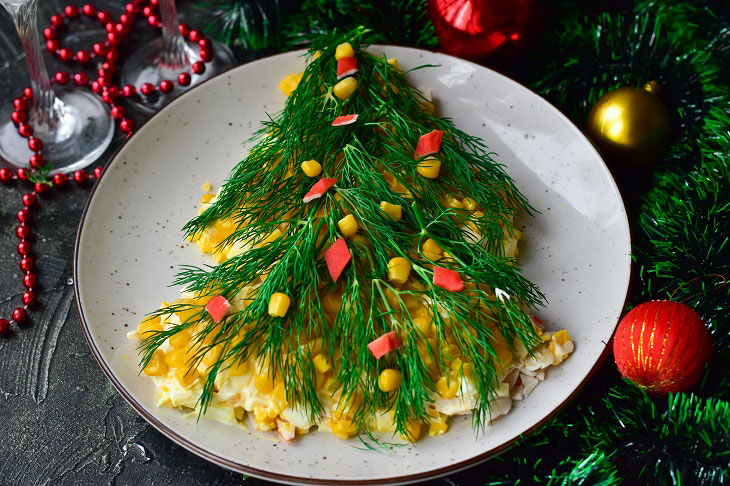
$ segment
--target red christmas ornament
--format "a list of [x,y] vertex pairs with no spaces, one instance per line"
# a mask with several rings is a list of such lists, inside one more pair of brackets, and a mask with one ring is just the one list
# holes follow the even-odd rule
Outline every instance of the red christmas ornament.
[[686,305],[671,301],[651,301],[642,304],[631,310],[621,321],[614,337],[613,350],[616,363],[621,374],[649,393],[658,395],[687,390],[701,378],[704,367],[710,360],[712,352],[712,343],[710,333],[697,313]]
[[428,0],[429,14],[440,42],[440,46],[445,52],[461,57],[475,59],[481,58],[493,53],[510,42],[520,41],[524,36],[533,15],[533,0]]

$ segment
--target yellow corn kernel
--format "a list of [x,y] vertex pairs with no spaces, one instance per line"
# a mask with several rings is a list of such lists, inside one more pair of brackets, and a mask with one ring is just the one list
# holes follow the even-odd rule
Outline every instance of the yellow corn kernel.
[[413,320],[414,324],[423,335],[424,336],[429,338],[432,334],[432,325],[431,320],[423,317],[417,317]]
[[333,92],[335,96],[339,99],[343,101],[349,98],[358,88],[359,84],[356,78],[352,77],[348,77],[338,82],[333,88]]
[[332,366],[330,362],[326,359],[328,358],[322,354],[317,354],[313,359],[313,363],[316,370],[323,374],[330,370]]
[[168,367],[165,361],[165,354],[162,350],[158,349],[153,354],[151,358],[145,367],[143,371],[149,376],[158,376],[163,375],[168,372]]
[[398,70],[399,70],[400,72],[401,68],[397,59],[398,58],[389,58],[387,62],[393,67]]
[[336,420],[330,419],[330,426],[334,435],[338,437],[343,439],[347,439],[355,435],[358,431],[357,427],[352,420],[348,419]]
[[566,343],[571,340],[571,339],[567,330],[563,329],[559,331],[558,331],[553,334],[551,339],[559,346],[563,346]]
[[480,218],[484,217],[484,212],[480,211],[475,211],[473,214],[474,217],[478,219],[482,219]]
[[473,373],[474,373],[474,369],[472,364],[467,362],[463,364],[462,368],[464,376],[469,378],[472,377]]
[[333,292],[327,292],[322,298],[322,305],[325,312],[332,315],[336,315],[339,311],[342,304],[342,296],[337,293]]
[[174,368],[181,368],[185,366],[188,360],[187,353],[187,349],[175,349],[165,354],[165,362],[169,367]]
[[257,375],[254,379],[254,384],[256,388],[260,393],[265,394],[271,393],[274,389],[274,384],[273,380],[269,377],[268,373],[266,373],[261,375]]
[[215,196],[215,194],[210,193],[208,194],[203,194],[201,197],[201,203],[209,203]]
[[290,96],[296,88],[302,77],[304,73],[292,73],[280,81],[279,86],[280,90],[287,96]]
[[163,330],[161,322],[159,317],[154,319],[141,322],[138,327],[137,331],[141,338],[146,338],[150,336],[155,332],[159,332]]
[[435,114],[436,109],[435,105],[432,101],[428,100],[422,100],[420,104],[420,108],[426,113],[431,115]]
[[338,60],[348,57],[353,57],[355,53],[353,47],[348,41],[344,43],[340,44],[336,47],[335,55],[335,59]]
[[217,362],[221,354],[223,348],[223,344],[221,343],[210,348],[205,354],[202,359],[202,363],[206,366],[211,366]]
[[275,228],[269,235],[260,242],[258,246],[262,247],[273,242],[280,237],[283,233],[277,228]]
[[446,422],[446,417],[439,417],[438,419],[433,421],[429,423],[429,436],[433,436],[440,435],[444,433],[448,430],[448,426]]
[[277,381],[274,387],[274,389],[272,394],[272,398],[276,403],[281,411],[286,407],[287,403],[286,396],[286,389],[283,381]]
[[168,338],[168,342],[172,348],[179,349],[184,347],[188,345],[191,339],[192,333],[191,329],[187,328],[172,335]]
[[245,413],[245,409],[242,407],[234,407],[233,412],[234,410],[234,416],[236,420],[241,421],[244,419]]
[[400,371],[393,369],[384,369],[380,374],[378,380],[378,386],[381,391],[385,392],[389,392],[397,389],[401,386],[402,382],[402,375]]
[[311,60],[312,58],[312,62],[313,61],[317,59],[322,56],[322,51],[317,50],[314,54],[313,53]]
[[380,205],[380,209],[384,211],[391,219],[397,221],[402,218],[402,206],[392,204],[385,201],[381,201]]
[[[448,346],[444,348],[442,352],[443,352],[446,357],[450,358],[454,358],[459,356],[462,354],[460,349],[458,345],[454,344],[449,344]],[[453,338],[450,334],[448,338]]]
[[405,440],[410,440],[408,441],[416,442],[420,438],[421,434],[421,424],[413,422],[408,422],[406,426],[406,434],[400,433],[401,437]]
[[338,227],[341,233],[345,237],[352,237],[357,233],[358,229],[358,225],[356,220],[352,214],[349,214],[338,221]]
[[242,376],[247,372],[248,368],[248,361],[238,360],[232,364],[228,369],[228,374],[231,376]]
[[313,159],[301,163],[301,168],[304,173],[309,177],[315,177],[319,175],[322,171],[322,167],[320,163]]
[[491,341],[496,354],[498,360],[502,366],[507,366],[513,360],[513,355],[504,337],[500,332],[495,333]]
[[455,208],[459,209],[463,208],[463,205],[461,201],[451,195],[447,195],[444,200],[446,206],[450,208]]
[[402,284],[407,281],[411,270],[411,263],[407,259],[400,257],[392,258],[388,263],[388,277],[391,282],[398,284]]
[[468,210],[472,211],[476,209],[477,205],[475,200],[469,197],[464,197],[462,200],[463,207]]
[[438,177],[440,170],[441,165],[441,161],[434,157],[427,157],[427,158],[419,162],[417,167],[417,171],[423,176],[430,179],[434,179]]
[[268,407],[254,407],[254,420],[257,430],[271,430],[276,428],[276,424],[275,417],[270,417]]
[[442,398],[447,399],[451,399],[456,397],[459,390],[460,385],[460,381],[456,378],[452,377],[448,378],[442,375],[436,383],[436,391]]
[[199,375],[197,371],[186,368],[180,368],[175,373],[175,377],[179,384],[184,387],[188,387],[197,379]]
[[428,253],[435,254],[440,256],[442,254],[443,250],[438,243],[434,240],[429,238],[424,242],[423,247],[423,252]]
[[201,186],[201,190],[207,192],[211,191],[212,187],[211,183],[208,181],[207,181]]
[[290,298],[285,294],[277,292],[273,294],[270,299],[268,310],[269,315],[276,317],[284,317],[289,309],[291,302]]

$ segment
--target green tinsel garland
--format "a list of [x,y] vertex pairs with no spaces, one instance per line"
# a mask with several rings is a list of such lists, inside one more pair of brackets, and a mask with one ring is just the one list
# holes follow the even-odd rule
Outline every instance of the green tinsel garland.
[[[730,285],[722,286],[722,277],[730,280],[730,90],[727,75],[730,70],[730,2],[711,0],[643,0],[620,2],[624,8],[617,10],[613,2],[571,2],[556,0],[552,5],[554,33],[543,40],[540,51],[525,53],[513,75],[525,72],[525,62],[534,77],[522,80],[560,107],[579,126],[583,126],[589,109],[604,92],[625,85],[639,86],[652,79],[664,85],[664,100],[674,115],[675,141],[653,173],[653,185],[643,196],[634,219],[636,235],[634,254],[639,270],[632,303],[664,298],[685,299],[701,316],[713,334],[715,357],[703,381],[692,391],[654,400],[619,376],[612,362],[607,363],[578,399],[541,430],[516,444],[512,449],[479,468],[480,484],[497,485],[530,484],[564,485],[669,484],[730,484],[730,370],[724,365],[730,361]],[[316,32],[365,24],[375,31],[374,42],[434,46],[435,34],[427,18],[425,0],[306,0],[302,1],[202,0],[218,19],[210,29],[225,41],[250,49],[292,48],[307,42]],[[472,484],[476,469],[453,476],[455,482]]]

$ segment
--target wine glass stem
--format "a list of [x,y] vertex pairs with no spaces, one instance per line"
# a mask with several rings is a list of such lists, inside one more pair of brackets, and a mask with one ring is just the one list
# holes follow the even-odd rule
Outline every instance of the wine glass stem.
[[53,129],[59,117],[57,99],[53,91],[44,61],[41,49],[40,39],[37,27],[37,0],[30,0],[25,3],[6,7],[12,17],[25,52],[30,73],[33,96],[30,114],[31,121],[36,125],[36,129],[43,128]]
[[186,42],[179,30],[179,25],[176,8],[174,0],[160,0],[159,5],[161,17],[163,41],[164,49],[160,56],[160,60],[166,67],[177,68],[190,64],[189,56],[186,51]]

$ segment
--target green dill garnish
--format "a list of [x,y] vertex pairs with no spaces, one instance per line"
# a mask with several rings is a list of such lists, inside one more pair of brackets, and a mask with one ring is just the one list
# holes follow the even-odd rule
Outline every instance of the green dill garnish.
[[[153,313],[160,316],[188,309],[188,319],[171,329],[151,334],[141,344],[144,366],[166,338],[190,326],[197,326],[190,366],[196,366],[208,350],[218,345],[222,352],[209,370],[198,405],[202,414],[215,396],[215,376],[233,364],[257,357],[267,364],[269,376],[282,376],[289,405],[303,408],[315,419],[324,412],[317,391],[313,352],[323,353],[332,364],[340,403],[349,404],[353,422],[369,434],[368,419],[378,410],[393,409],[397,431],[406,435],[409,421],[431,421],[427,409],[435,392],[434,376],[449,375],[443,349],[457,345],[464,363],[469,363],[478,398],[473,418],[477,429],[489,422],[489,407],[498,379],[494,338],[499,333],[510,346],[520,343],[529,351],[540,341],[526,308],[543,304],[543,295],[521,275],[514,259],[503,257],[503,242],[518,215],[532,211],[500,164],[495,162],[480,139],[456,129],[450,120],[436,117],[423,108],[424,98],[387,59],[366,52],[361,30],[324,36],[312,43],[303,77],[281,112],[269,119],[253,137],[257,142],[247,157],[233,169],[214,204],[184,226],[187,236],[197,236],[220,220],[232,220],[236,229],[219,245],[248,244],[241,253],[216,266],[182,267],[174,283],[197,295],[220,294],[231,300],[246,287],[248,306],[216,325],[198,304],[172,304]],[[336,223],[348,213],[357,219],[363,239],[347,240],[353,259],[334,285],[321,255],[339,236]],[[331,93],[336,80],[335,47],[348,40],[357,52],[359,90],[342,102]],[[441,176],[431,180],[420,175],[412,152],[420,136],[434,129],[443,130]],[[468,286],[463,292],[449,292],[432,284],[432,262],[420,249],[429,237],[451,256],[437,264],[458,271]],[[313,158],[323,165],[322,177],[338,177],[338,183],[321,198],[306,204],[301,200],[316,180],[302,173],[299,163]],[[435,329],[435,345],[429,345],[407,303],[415,298],[426,301]],[[387,280],[387,262],[398,255],[412,263],[411,286],[396,286]],[[376,361],[366,344],[395,329],[404,346]],[[397,392],[383,393],[376,384],[379,373],[388,367],[402,371],[402,385]],[[273,292],[286,293],[293,301],[285,318],[270,317],[266,308]],[[342,295],[342,305],[333,320],[327,318],[322,297],[327,291]],[[481,213],[445,206],[444,197],[472,197]],[[403,218],[394,222],[379,207],[381,200],[402,206]],[[342,127],[330,126],[335,116],[357,112],[357,123]],[[276,228],[284,228],[281,237],[261,244]],[[321,337],[322,349],[313,350],[304,344]],[[391,188],[385,171],[398,182],[398,192]],[[507,292],[509,298],[495,299],[494,288]],[[471,225],[476,231],[465,233],[463,224]]]

